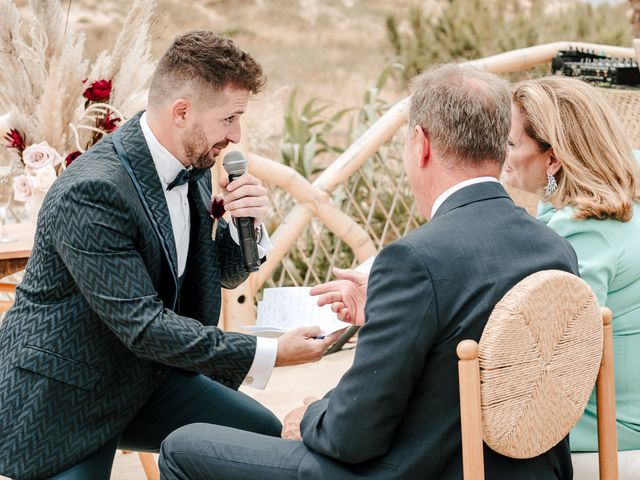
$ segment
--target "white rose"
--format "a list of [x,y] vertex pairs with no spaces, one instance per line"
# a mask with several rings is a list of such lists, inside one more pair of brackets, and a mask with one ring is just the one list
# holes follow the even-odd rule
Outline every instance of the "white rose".
[[48,167],[44,168],[41,168],[35,171],[35,176],[34,188],[43,191],[47,191],[51,186],[56,179],[57,178],[55,170],[53,167]]
[[22,157],[26,167],[32,171],[35,171],[47,167],[54,167],[62,162],[62,157],[58,152],[45,141],[28,146],[24,151]]
[[18,201],[25,202],[32,196],[34,187],[33,182],[33,177],[26,175],[20,175],[13,178],[14,199]]

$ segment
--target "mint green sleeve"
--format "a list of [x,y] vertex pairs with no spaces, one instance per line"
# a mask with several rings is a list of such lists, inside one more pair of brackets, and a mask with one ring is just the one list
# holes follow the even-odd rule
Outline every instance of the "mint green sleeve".
[[571,219],[565,211],[557,212],[547,225],[569,241],[577,255],[580,276],[591,286],[601,306],[606,304],[610,284],[615,275],[617,267],[617,257],[615,249],[605,234],[607,220],[602,221],[594,220],[579,220]]

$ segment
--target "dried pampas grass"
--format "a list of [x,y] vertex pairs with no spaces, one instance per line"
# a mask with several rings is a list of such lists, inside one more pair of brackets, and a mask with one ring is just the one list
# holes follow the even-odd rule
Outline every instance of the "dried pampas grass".
[[[116,108],[123,118],[128,118],[142,109],[146,108],[148,83],[155,68],[155,63],[151,58],[151,39],[152,17],[155,6],[155,0],[135,0],[131,7],[111,53],[104,51],[98,57],[90,73],[88,83],[101,79],[112,79],[113,87],[109,104]],[[90,117],[85,119],[85,124],[92,122]],[[86,129],[85,136],[90,133],[92,129]]]
[[[18,10],[12,0],[0,0],[0,103],[0,113],[9,113],[9,127],[23,133],[28,144],[46,141],[63,155],[76,150],[82,151],[96,140],[96,119],[109,108],[123,120],[146,106],[146,89],[155,65],[150,56],[151,20],[155,5],[155,0],[135,0],[131,8],[112,52],[103,52],[89,70],[89,62],[84,57],[84,35],[73,33],[67,24],[68,19],[58,0],[29,0],[33,16],[30,21],[28,40],[21,35],[22,21]],[[111,80],[113,86],[108,105],[85,110],[84,90],[96,80]]]
[[14,4],[8,0],[0,0],[0,65],[3,65],[0,69],[0,105],[6,112],[12,107],[29,112],[35,107],[42,85],[37,82],[38,72],[34,72],[32,63],[28,60],[34,56],[24,42],[20,33],[21,19],[18,11]]

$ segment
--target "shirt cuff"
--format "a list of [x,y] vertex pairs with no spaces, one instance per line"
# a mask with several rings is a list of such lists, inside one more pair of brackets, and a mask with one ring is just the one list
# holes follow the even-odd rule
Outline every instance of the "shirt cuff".
[[242,384],[261,390],[265,389],[275,365],[277,353],[277,339],[261,337],[257,337],[257,341],[255,354],[253,362],[249,371]]
[[[260,241],[257,245],[258,255],[259,259],[265,257],[267,253],[273,249],[273,246],[270,240],[270,238],[264,224],[261,224],[259,228],[261,229]],[[229,231],[232,238],[236,244],[239,244],[239,240],[238,233],[237,229],[233,221],[229,221]]]

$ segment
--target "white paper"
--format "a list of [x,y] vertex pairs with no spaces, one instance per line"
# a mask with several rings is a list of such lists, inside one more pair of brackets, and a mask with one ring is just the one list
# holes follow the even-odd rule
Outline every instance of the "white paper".
[[310,287],[281,287],[279,288],[266,288],[263,293],[263,300],[258,303],[256,326],[247,325],[242,328],[253,334],[270,337],[276,337],[286,332],[302,326],[316,325],[320,327],[324,335],[328,335],[338,330],[351,326],[351,324],[338,320],[336,314],[331,311],[330,304],[321,307],[317,305],[317,297],[309,296]]

